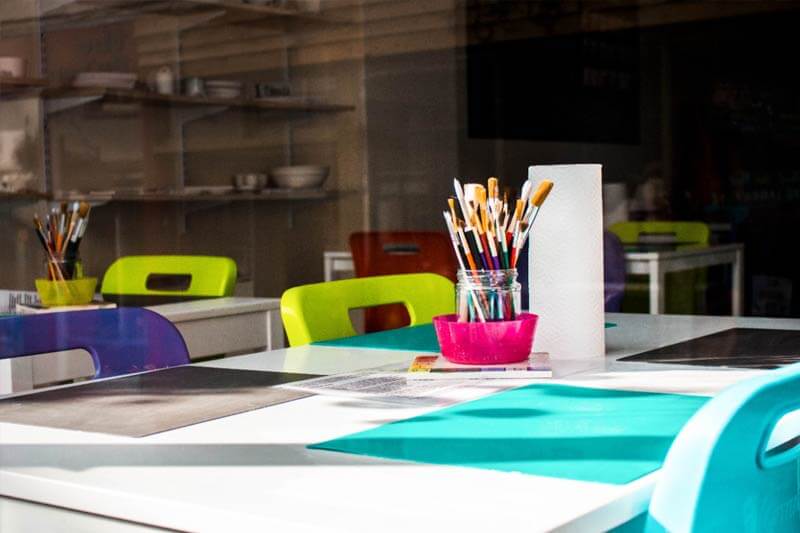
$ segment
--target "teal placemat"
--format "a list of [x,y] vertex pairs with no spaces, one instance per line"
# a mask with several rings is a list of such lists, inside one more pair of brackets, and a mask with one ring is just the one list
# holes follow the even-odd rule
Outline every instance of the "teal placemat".
[[[378,332],[332,340],[315,342],[313,345],[360,348],[405,350],[425,352],[436,352],[440,351],[433,324],[425,324],[416,326]],[[605,323],[605,328],[616,327],[616,324]]]
[[406,350],[425,352],[436,352],[440,351],[433,324],[425,324],[416,326],[402,328],[344,338],[326,341],[315,342],[314,345],[360,348]]
[[409,419],[385,424],[376,428],[309,446],[313,448],[408,461],[479,468],[614,484],[628,483],[660,467],[673,440],[685,423],[709,398],[694,396],[598,389],[551,384],[534,384],[500,393]]

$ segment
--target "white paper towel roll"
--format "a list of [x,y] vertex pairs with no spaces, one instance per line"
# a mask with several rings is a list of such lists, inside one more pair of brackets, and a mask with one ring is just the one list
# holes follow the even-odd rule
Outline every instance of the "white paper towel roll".
[[534,343],[534,350],[549,352],[552,359],[584,359],[604,356],[603,212],[602,201],[602,166],[598,164],[546,165],[529,167],[529,178],[536,184],[543,179],[552,181],[554,186],[535,222],[530,239],[529,266],[530,309],[540,316]]

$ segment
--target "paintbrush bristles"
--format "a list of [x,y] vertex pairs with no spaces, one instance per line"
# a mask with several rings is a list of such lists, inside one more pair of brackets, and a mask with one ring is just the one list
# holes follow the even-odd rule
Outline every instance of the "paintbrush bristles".
[[553,187],[553,182],[547,180],[543,180],[540,184],[538,188],[535,193],[531,199],[531,204],[536,207],[539,207],[543,204]]
[[[553,187],[553,183],[547,180],[541,181],[536,188],[532,180],[528,180],[524,183],[519,196],[510,207],[511,194],[508,186],[501,191],[499,180],[495,177],[489,177],[486,186],[476,183],[467,183],[462,186],[458,179],[454,179],[455,198],[448,198],[449,213],[445,211],[448,229],[455,241],[456,251],[463,247],[465,256],[459,258],[459,266],[469,264],[470,268],[498,269],[515,268],[520,250],[524,247],[538,212]],[[459,216],[459,210],[463,218],[463,223]]]
[[452,196],[448,200],[448,204],[450,212],[451,219],[454,225],[458,222],[458,218],[456,214],[455,205],[455,200]]

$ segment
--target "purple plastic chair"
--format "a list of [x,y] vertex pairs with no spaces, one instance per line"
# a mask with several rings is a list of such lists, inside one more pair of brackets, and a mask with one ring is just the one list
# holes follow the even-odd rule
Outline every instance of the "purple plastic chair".
[[119,308],[121,309],[91,310],[8,317],[0,319],[0,359],[11,358],[76,349],[84,349],[90,353],[95,367],[95,378],[103,378],[187,364],[190,362],[186,345],[181,335],[174,325],[161,315],[143,308]]
[[604,273],[605,295],[605,312],[620,312],[625,286],[625,259],[623,246],[619,238],[610,232],[604,231]]

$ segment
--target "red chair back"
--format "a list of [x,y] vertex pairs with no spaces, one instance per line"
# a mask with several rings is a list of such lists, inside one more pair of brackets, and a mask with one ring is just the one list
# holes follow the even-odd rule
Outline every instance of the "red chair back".
[[[445,233],[433,232],[357,232],[350,235],[350,245],[357,277],[426,272],[439,274],[455,282],[456,278],[457,265],[450,239]],[[398,328],[409,325],[410,319],[404,305],[389,305],[365,310],[365,332],[371,332]]]

